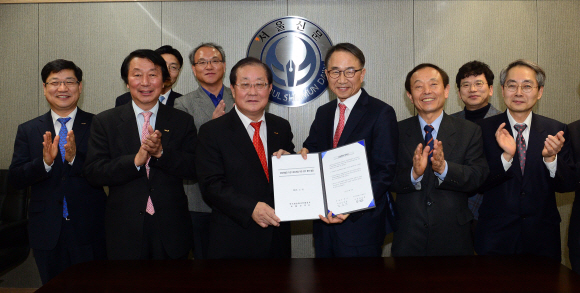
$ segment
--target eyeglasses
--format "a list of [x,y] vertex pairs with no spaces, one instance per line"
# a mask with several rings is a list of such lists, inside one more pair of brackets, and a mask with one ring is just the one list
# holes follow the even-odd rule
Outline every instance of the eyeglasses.
[[534,88],[538,88],[535,86],[530,85],[532,84],[526,84],[518,85],[514,83],[510,83],[512,84],[508,84],[504,87],[506,88],[508,92],[515,92],[521,87],[522,92],[526,93],[530,93],[533,89]]
[[180,70],[180,68],[176,65],[171,65],[168,67],[169,71],[176,72]]
[[44,84],[55,88],[60,87],[61,84],[63,84],[68,88],[80,83],[79,81],[75,80],[68,80],[64,81],[54,81],[46,83]]
[[327,71],[329,76],[330,77],[334,79],[340,78],[339,77],[342,72],[346,78],[351,78],[355,76],[356,72],[361,71],[364,69],[362,68],[358,70],[352,69],[347,69],[342,71],[338,70],[333,70]]
[[260,82],[258,82],[254,84],[246,83],[235,84],[241,89],[244,90],[249,90],[252,86],[257,90],[261,90],[265,89],[268,85],[268,83]]
[[486,83],[482,81],[476,81],[476,82],[472,84],[467,82],[461,84],[461,89],[468,90],[466,89],[471,89],[472,85],[478,90],[483,88],[483,87]]
[[216,66],[223,62],[222,60],[211,60],[205,61],[207,60],[202,60],[195,63],[194,64],[194,65],[198,65],[202,67],[206,67],[209,64]]

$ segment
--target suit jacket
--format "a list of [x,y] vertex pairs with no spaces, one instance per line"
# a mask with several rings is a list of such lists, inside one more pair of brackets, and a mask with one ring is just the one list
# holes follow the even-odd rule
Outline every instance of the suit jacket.
[[[497,110],[494,106],[490,104],[490,109],[489,107],[488,111],[484,117],[485,118],[486,118],[502,113],[501,111]],[[460,111],[449,115],[451,116],[462,119],[465,119],[465,110]]]
[[[543,116],[532,114],[529,138],[526,142],[527,146],[525,170],[522,176],[517,152],[510,168],[505,172],[500,156],[504,153],[497,143],[495,133],[501,123],[507,123],[505,128],[514,137],[506,112],[480,121],[483,133],[484,147],[491,174],[481,189],[485,197],[479,210],[480,215],[475,234],[475,251],[481,255],[526,253],[549,256],[557,260],[561,260],[560,235],[560,217],[556,203],[555,192],[565,192],[574,190],[576,181],[574,176],[569,133],[565,124]],[[541,155],[546,137],[555,134],[560,130],[564,131],[566,142],[557,156],[557,170],[555,178],[551,178]]]
[[399,229],[395,232],[392,248],[392,256],[459,255],[473,255],[473,243],[469,224],[474,216],[468,208],[467,199],[484,181],[489,171],[483,152],[480,127],[469,121],[453,117],[443,113],[443,117],[436,138],[442,142],[444,155],[448,168],[445,180],[440,184],[429,162],[420,183],[421,187],[418,191],[411,182],[412,158],[418,143],[425,144],[418,117],[414,116],[399,122],[399,156],[396,179],[392,188],[397,194],[396,200],[400,218],[398,225]]
[[163,154],[159,159],[152,157],[149,162],[150,174],[148,179],[144,166],[137,170],[134,161],[135,156],[141,144],[132,102],[106,111],[95,116],[92,126],[88,153],[84,173],[91,184],[109,186],[109,194],[107,203],[106,220],[107,252],[110,259],[135,259],[139,257],[142,243],[144,214],[149,195],[155,208],[155,217],[160,227],[162,242],[170,258],[177,258],[186,254],[192,246],[192,224],[187,207],[187,202],[182,183],[184,178],[191,178],[195,177],[194,156],[196,141],[196,130],[192,117],[183,112],[164,105],[160,104],[155,128],[162,133]]
[[[128,103],[131,102],[132,98],[130,91],[125,93],[117,97],[115,103],[115,107],[117,107]],[[173,107],[176,99],[182,96],[181,94],[171,90],[167,101],[166,106]]]
[[31,185],[31,196],[29,206],[29,225],[28,229],[31,249],[50,250],[56,246],[60,233],[63,214],[63,197],[66,196],[69,215],[75,231],[76,238],[81,245],[104,240],[104,220],[106,195],[102,187],[93,187],[83,176],[81,171],[86,158],[90,127],[93,115],[78,109],[72,129],[75,135],[76,155],[72,166],[67,162],[63,162],[59,151],[49,173],[45,170],[43,158],[43,135],[47,131],[52,132],[52,138],[56,135],[50,112],[19,125],[15,142],[12,162],[9,168],[9,181],[15,188],[24,188]]
[[[183,96],[175,102],[175,108],[186,112],[194,117],[195,124],[197,129],[200,129],[201,125],[211,120],[213,112],[216,108],[212,101],[202,87],[199,87],[198,89]],[[188,198],[189,208],[190,211],[211,213],[211,209],[203,199],[197,180],[184,180],[184,188]],[[228,112],[233,108],[234,100],[230,88],[224,86],[223,99],[226,104],[225,111]]]
[[[322,237],[323,229],[334,229],[342,242],[349,246],[361,246],[382,243],[386,234],[385,227],[385,215],[395,215],[390,207],[393,202],[388,191],[394,178],[397,159],[398,137],[396,114],[391,106],[369,95],[363,88],[362,93],[353,108],[345,125],[338,143],[341,146],[364,139],[376,208],[351,214],[343,223],[336,225],[329,225],[319,220],[314,221],[313,237]],[[332,149],[334,133],[334,119],[337,106],[337,102],[333,100],[320,107],[317,111],[315,118],[310,129],[310,133],[303,146],[311,152],[319,152]]]
[[[196,165],[200,186],[206,200],[212,208],[208,258],[267,258],[274,242],[281,247],[283,255],[290,257],[290,222],[282,222],[279,227],[269,226],[265,228],[260,227],[251,217],[257,202],[264,202],[275,209],[272,180],[268,181],[253,144],[236,111],[233,108],[230,112],[201,126],[199,133],[199,142],[197,150]],[[292,132],[288,121],[272,114],[264,113],[267,127],[267,147],[270,154],[280,149],[293,153]],[[267,154],[271,175],[271,155]]]
[[568,246],[571,254],[580,255],[580,120],[579,120],[568,125],[568,129],[570,134],[570,139],[574,156],[575,168],[577,176],[577,186],[570,219],[568,241]]

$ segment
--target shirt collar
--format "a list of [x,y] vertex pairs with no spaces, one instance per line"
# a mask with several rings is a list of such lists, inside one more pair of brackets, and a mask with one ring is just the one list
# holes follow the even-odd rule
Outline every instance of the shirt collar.
[[263,125],[266,123],[265,118],[265,110],[261,117],[258,121],[253,121],[242,113],[239,110],[236,105],[234,108],[243,124],[245,129],[249,129],[248,128],[250,125],[250,123],[255,122],[263,121],[262,124]]
[[65,117],[61,117],[57,114],[51,109],[51,116],[53,124],[54,125],[56,125],[57,121],[57,119],[61,118],[65,118],[70,117],[73,122],[75,118],[77,113],[78,107],[75,107],[75,109]]
[[220,91],[217,96],[217,97],[205,89],[206,88],[201,87],[207,95],[211,98],[216,98],[221,99],[223,96],[224,88],[223,84],[222,87]]
[[530,112],[528,116],[526,118],[523,123],[519,123],[515,121],[508,108],[507,110],[507,114],[509,122],[512,128],[513,128],[514,125],[519,124],[523,124],[527,125],[528,130],[531,125],[532,117],[532,112]]
[[[352,96],[348,98],[343,102],[342,103],[348,108],[346,109],[352,110],[354,106],[358,100],[362,92],[362,87],[357,93]],[[337,99],[337,106],[338,108],[338,104],[341,103],[340,99]]]
[[[132,105],[135,115],[136,119],[140,113],[144,112],[148,112],[138,107],[134,101],[132,99]],[[159,104],[160,104],[159,100],[157,98],[157,102],[154,107],[147,111],[150,112],[156,116],[159,108]]]
[[[442,113],[429,125],[433,126],[435,132],[438,132],[443,117],[444,111],[440,112]],[[421,130],[423,131],[424,128],[427,124],[425,120],[419,115],[417,115],[419,119]]]
[[173,89],[169,89],[165,94],[161,95],[162,96],[164,97],[163,104],[166,104],[168,100],[170,94],[172,90]]

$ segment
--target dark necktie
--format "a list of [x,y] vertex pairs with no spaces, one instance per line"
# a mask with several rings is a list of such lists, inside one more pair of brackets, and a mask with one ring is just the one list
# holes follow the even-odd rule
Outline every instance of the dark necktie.
[[514,127],[517,131],[518,132],[517,136],[516,143],[518,154],[522,175],[524,174],[526,155],[526,145],[525,140],[523,136],[523,132],[527,127],[527,125],[523,124],[519,124],[514,125]]
[[[61,127],[59,133],[59,148],[61,156],[63,163],[65,162],[65,156],[66,152],[64,147],[67,142],[67,136],[68,130],[66,126],[66,123],[72,118],[68,117],[66,118],[58,118],[57,121],[61,123]],[[63,216],[64,218],[68,218],[69,213],[68,212],[68,208],[66,200],[66,197],[63,197]]]
[[433,129],[434,131],[434,127],[430,125],[425,125],[424,129],[425,133],[425,147],[429,145],[430,149],[428,157],[428,162],[432,162],[431,161],[434,145],[434,140],[432,134]]
[[253,140],[253,144],[260,159],[263,169],[268,180],[269,182],[269,175],[267,161],[266,159],[264,147],[262,141],[260,137],[260,129],[261,123],[262,121],[258,122],[254,122],[250,123],[254,130]]

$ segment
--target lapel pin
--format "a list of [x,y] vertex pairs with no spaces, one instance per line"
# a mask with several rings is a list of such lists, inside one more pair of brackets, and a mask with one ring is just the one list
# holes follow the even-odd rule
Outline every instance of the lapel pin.
[[80,124],[84,125],[87,123],[83,122]]
[[274,132],[274,134],[278,134],[278,132]]
[[165,132],[169,132],[169,130],[168,129],[164,129]]

